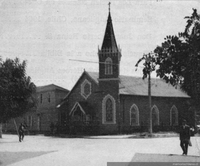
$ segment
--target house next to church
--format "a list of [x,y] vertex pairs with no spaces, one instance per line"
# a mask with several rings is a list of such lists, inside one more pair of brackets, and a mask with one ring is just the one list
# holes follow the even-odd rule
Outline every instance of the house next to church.
[[[125,133],[129,133],[141,131],[148,131],[150,113],[148,91],[148,80],[144,80],[139,77],[135,77],[120,75],[120,61],[123,57],[120,49],[117,44],[115,37],[111,16],[110,9],[109,11],[106,28],[102,45],[98,51],[99,65],[99,73],[84,71],[72,89],[62,102],[59,105],[59,110],[61,114],[61,124],[66,126],[66,130],[69,130],[70,133],[78,133],[103,134]],[[151,82],[152,106],[152,119],[153,131],[166,130],[174,130],[180,123],[182,118],[184,118],[188,121],[190,125],[194,125],[194,110],[190,103],[190,96],[189,96],[178,88],[176,88],[167,83],[163,80],[159,79],[152,79]]]
[[37,86],[36,88],[37,106],[28,111],[27,113],[22,116],[15,119],[16,120],[12,119],[3,125],[3,130],[5,131],[12,132],[16,132],[16,126],[19,126],[21,122],[27,125],[27,132],[32,133],[49,133],[50,131],[50,124],[54,122],[54,125],[59,125],[59,122],[61,118],[59,112],[58,112],[56,107],[63,99],[69,92],[68,90],[56,85],[52,84],[49,85],[41,86]]

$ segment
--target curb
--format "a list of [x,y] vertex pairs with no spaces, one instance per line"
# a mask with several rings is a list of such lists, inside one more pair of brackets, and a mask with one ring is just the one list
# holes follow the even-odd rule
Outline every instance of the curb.
[[94,136],[90,135],[67,135],[63,134],[59,135],[55,135],[52,137],[65,138],[75,138],[92,139],[126,139],[143,138],[162,138],[173,137],[177,137],[180,135],[177,133],[154,133],[150,135],[149,133],[135,133],[137,134],[127,135],[92,135]]

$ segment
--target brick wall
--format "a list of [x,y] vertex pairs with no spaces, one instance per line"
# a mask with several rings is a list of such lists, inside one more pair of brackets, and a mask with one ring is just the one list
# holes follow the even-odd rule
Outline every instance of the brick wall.
[[[148,97],[142,96],[136,96],[122,95],[120,99],[120,103],[121,103],[120,107],[121,121],[124,132],[136,132],[140,130],[148,131],[149,121],[149,117],[150,113],[149,108],[149,102]],[[159,115],[160,127],[163,125],[166,130],[166,127],[170,127],[170,110],[174,104],[177,107],[179,115],[179,124],[181,120],[181,119],[190,116],[191,118],[188,118],[192,120],[193,116],[192,118],[192,113],[188,111],[189,107],[187,103],[187,99],[181,98],[152,97],[152,108],[155,104],[156,105],[159,111]],[[130,123],[130,109],[133,104],[136,104],[139,109],[139,121],[140,125],[138,126],[131,126]],[[156,127],[152,129],[156,130]]]

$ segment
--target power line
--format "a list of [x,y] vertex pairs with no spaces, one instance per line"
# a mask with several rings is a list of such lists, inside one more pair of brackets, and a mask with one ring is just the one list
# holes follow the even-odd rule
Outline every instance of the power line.
[[83,62],[88,63],[94,63],[103,64],[114,65],[118,65],[120,64],[112,63],[101,62],[89,61],[84,60],[72,59],[68,59],[71,61]]

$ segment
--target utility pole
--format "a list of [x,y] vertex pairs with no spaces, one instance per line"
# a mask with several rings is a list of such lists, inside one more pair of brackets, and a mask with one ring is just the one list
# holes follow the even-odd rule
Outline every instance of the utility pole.
[[150,117],[149,122],[149,132],[151,136],[152,134],[152,114],[151,99],[151,71],[149,71],[148,76],[148,90],[149,104],[149,112],[150,114],[149,119]]
[[149,133],[151,137],[153,131],[152,126],[152,109],[151,104],[152,106],[151,93],[151,72],[155,70],[156,65],[153,63],[154,53],[147,53],[149,54],[144,54],[142,58],[139,59],[135,66],[138,67],[139,63],[143,61],[144,61],[143,66],[144,64],[143,75],[143,79],[148,77],[148,92],[149,104],[148,109],[149,107]]
[[152,58],[151,60],[151,55],[149,54],[146,58],[145,60],[147,64],[148,72],[147,70],[148,80],[148,91],[149,105],[149,133],[151,137],[153,131],[152,130],[152,109],[151,104],[152,106],[151,102],[152,104],[151,97],[151,75],[152,69],[151,62]]

